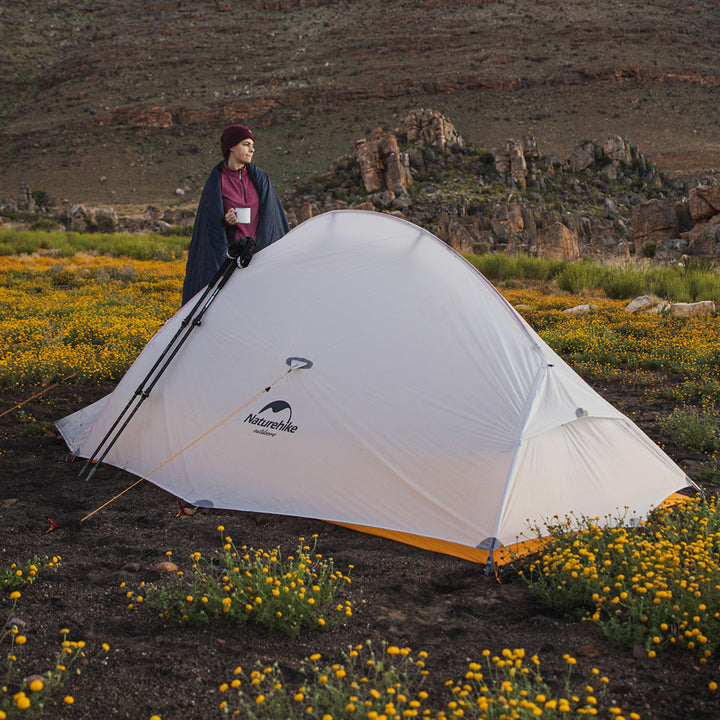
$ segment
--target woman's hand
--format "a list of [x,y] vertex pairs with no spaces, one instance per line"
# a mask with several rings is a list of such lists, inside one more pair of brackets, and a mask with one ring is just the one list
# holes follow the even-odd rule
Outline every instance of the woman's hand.
[[238,224],[237,218],[233,207],[226,212],[224,219],[225,223],[232,226]]

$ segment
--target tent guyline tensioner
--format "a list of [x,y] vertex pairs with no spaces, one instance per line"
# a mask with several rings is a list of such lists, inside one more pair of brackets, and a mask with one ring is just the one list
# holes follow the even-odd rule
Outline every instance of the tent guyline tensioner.
[[[285,362],[290,368],[269,385],[261,390],[227,416],[185,446],[141,478],[106,502],[85,516],[79,521],[82,523],[130,490],[148,478],[155,472],[166,465],[239,413],[262,395],[269,392],[273,386],[295,370],[311,368],[313,364],[309,359],[297,357],[289,357]],[[50,520],[52,526],[48,532],[57,527],[56,523]]]
[[193,329],[201,324],[202,317],[238,266],[237,258],[228,256],[212,278],[200,297],[183,321],[175,334],[158,358],[122,411],[115,420],[92,454],[80,470],[78,477],[82,478],[89,468],[96,462],[85,478],[90,479],[101,462],[117,440],[141,405],[148,396],[159,379],[189,336]]

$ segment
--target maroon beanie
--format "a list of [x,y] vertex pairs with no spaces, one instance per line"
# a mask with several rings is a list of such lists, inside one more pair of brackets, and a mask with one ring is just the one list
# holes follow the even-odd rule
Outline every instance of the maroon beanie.
[[232,147],[246,139],[250,139],[255,140],[253,135],[249,128],[241,125],[229,125],[223,130],[220,141],[221,149],[223,157],[227,157]]

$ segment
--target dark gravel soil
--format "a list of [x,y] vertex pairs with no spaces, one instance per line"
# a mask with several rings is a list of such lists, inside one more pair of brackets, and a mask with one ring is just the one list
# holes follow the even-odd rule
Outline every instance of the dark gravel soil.
[[[146,720],[155,713],[165,720],[219,718],[220,683],[231,678],[234,667],[278,662],[291,673],[305,656],[318,651],[331,662],[350,646],[370,639],[428,652],[429,690],[437,695],[437,708],[445,707],[444,680],[462,678],[470,660],[480,660],[482,649],[522,648],[539,655],[545,680],[561,684],[566,673],[565,652],[579,659],[574,674],[582,688],[594,666],[610,679],[610,695],[627,717],[632,710],[645,718],[720,718],[720,704],[707,683],[720,678],[716,661],[702,668],[691,656],[679,652],[654,659],[608,645],[589,624],[565,619],[541,607],[511,569],[502,570],[499,577],[484,575],[483,567],[313,520],[203,509],[191,517],[177,517],[176,499],[145,481],[80,525],[71,522],[95,509],[134,482],[133,476],[103,465],[90,481],[78,480],[79,462],[69,462],[63,441],[52,428],[52,422],[102,396],[112,388],[61,385],[22,406],[0,417],[0,567],[36,556],[61,555],[61,565],[24,589],[14,614],[24,622],[28,641],[17,653],[23,675],[48,670],[58,649],[60,628],[69,628],[71,640],[86,640],[90,656],[106,641],[112,649],[93,658],[46,709],[42,717],[84,720],[117,717]],[[318,534],[318,551],[343,570],[353,564],[349,594],[355,613],[343,626],[324,631],[305,632],[295,639],[254,626],[238,628],[218,621],[202,628],[166,625],[148,608],[129,611],[121,582],[131,587],[164,577],[156,567],[170,550],[179,567],[189,569],[191,552],[211,554],[219,548],[219,523],[237,544],[294,552],[300,538]],[[602,383],[595,387],[636,421],[654,440],[661,441],[661,421],[672,408],[627,384]],[[37,389],[0,390],[0,413],[32,395]],[[666,445],[666,450],[692,474],[701,459]],[[6,593],[0,594],[0,613],[10,614],[10,602]],[[63,706],[61,697],[68,692],[76,699],[73,706]],[[61,527],[49,533],[50,517]]]

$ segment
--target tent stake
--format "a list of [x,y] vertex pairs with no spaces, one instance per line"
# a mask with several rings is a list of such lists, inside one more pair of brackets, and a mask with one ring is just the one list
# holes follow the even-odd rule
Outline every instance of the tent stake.
[[[228,256],[223,264],[218,270],[173,337],[157,359],[128,402],[79,472],[78,477],[82,477],[91,465],[95,464],[85,478],[90,479],[106,455],[117,440],[141,405],[148,396],[159,379],[189,336],[193,329],[201,324],[202,317],[226,283],[233,272],[238,266],[237,259]],[[111,436],[125,416],[124,422],[111,439]],[[102,453],[98,456],[104,445]]]

